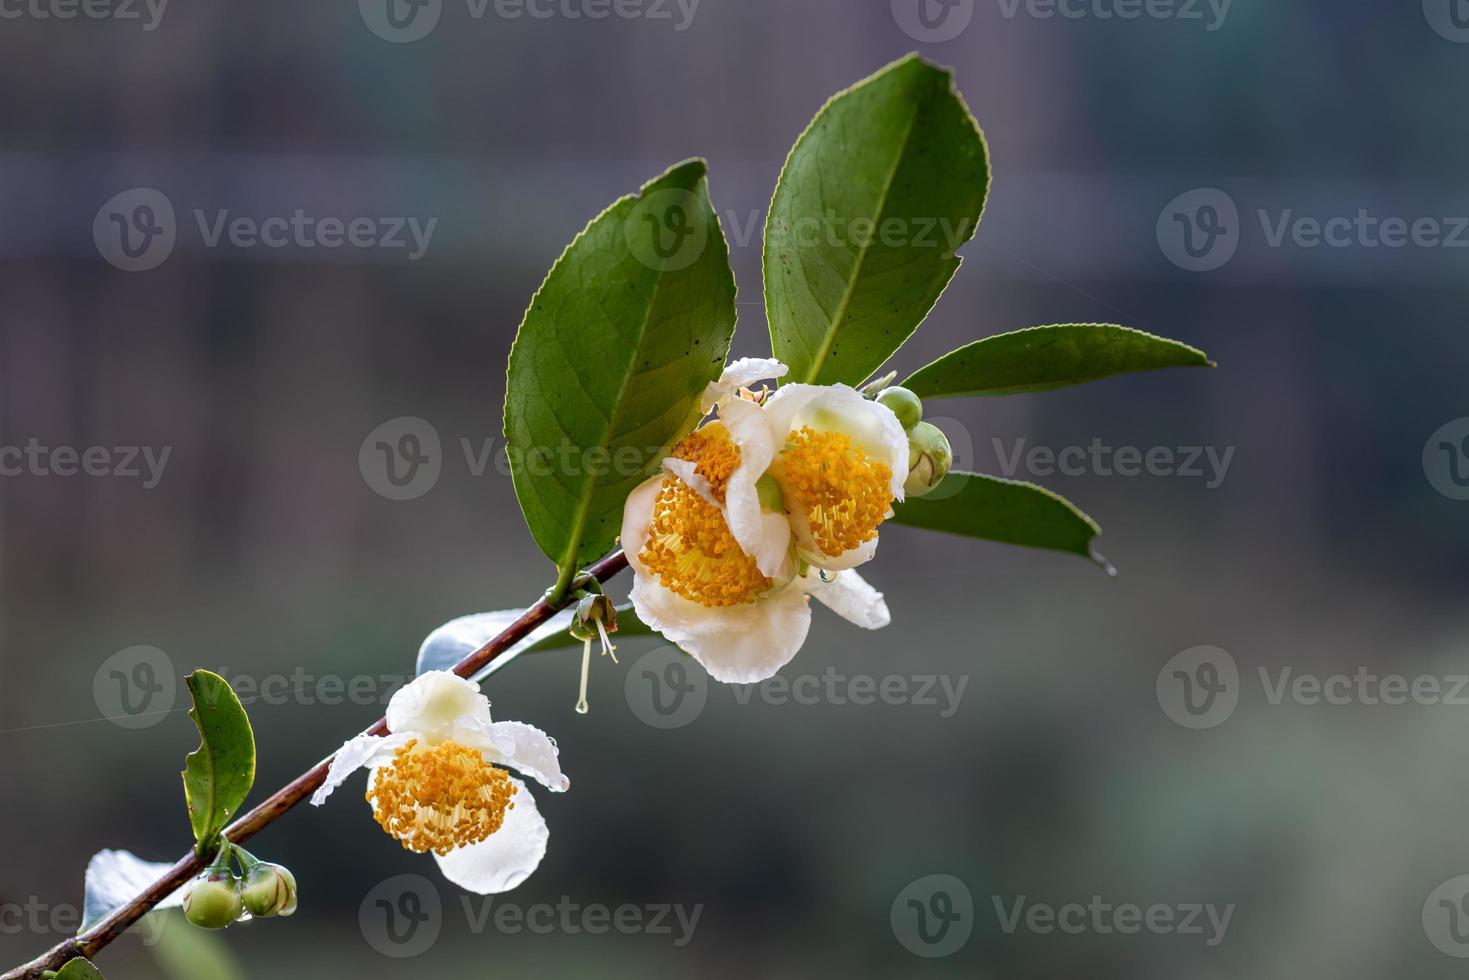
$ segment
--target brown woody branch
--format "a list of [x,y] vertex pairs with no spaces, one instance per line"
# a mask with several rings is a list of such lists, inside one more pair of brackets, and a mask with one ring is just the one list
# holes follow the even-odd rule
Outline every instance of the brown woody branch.
[[[0,980],[40,980],[44,971],[55,970],[77,956],[89,959],[124,933],[153,908],[200,873],[206,863],[193,850],[173,866],[167,873],[137,897],[120,907],[94,927],[55,946],[41,956],[0,976]],[[312,794],[324,781],[335,753],[283,787],[225,829],[224,834],[232,843],[243,844]],[[468,677],[490,663],[568,604],[565,598],[555,605],[542,598],[500,634],[456,665],[453,672]],[[593,565],[588,572],[601,583],[628,567],[626,556],[619,550]],[[364,734],[383,735],[387,733],[385,717],[366,730]]]

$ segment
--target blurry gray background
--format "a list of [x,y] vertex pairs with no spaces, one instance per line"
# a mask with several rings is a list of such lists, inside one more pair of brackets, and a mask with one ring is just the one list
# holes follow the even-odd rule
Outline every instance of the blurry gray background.
[[[90,477],[24,465],[0,478],[0,960],[8,967],[64,937],[88,856],[104,846],[173,859],[189,841],[177,770],[197,739],[176,692],[115,723],[113,670],[215,668],[289,693],[250,705],[260,747],[257,800],[379,716],[377,704],[320,704],[320,678],[363,678],[385,695],[430,629],[461,613],[530,603],[553,577],[518,517],[508,479],[476,462],[498,436],[505,360],[521,311],[558,252],[601,207],[683,157],[705,155],[742,292],[735,354],[768,354],[759,277],[760,225],[786,150],[828,96],[912,49],[952,67],[994,156],[990,206],[955,283],[895,365],[907,371],[972,338],[1039,323],[1117,321],[1204,346],[1220,368],[1144,376],[1036,396],[932,404],[967,466],[999,474],[1018,448],[1205,449],[1228,466],[1127,477],[1089,463],[1079,475],[1012,469],[1067,495],[1099,520],[1115,580],[1078,560],[892,528],[867,576],[889,596],[893,627],[866,634],[819,610],[809,644],[784,673],[814,698],[710,686],[703,710],[674,730],[646,724],[635,672],[648,640],[593,665],[591,715],[573,714],[579,664],[571,651],[525,659],[489,685],[496,712],[557,734],[573,792],[537,795],[553,833],[548,859],[526,885],[486,907],[379,833],[353,782],[325,809],[294,812],[251,845],[301,878],[298,916],[231,929],[215,943],[245,976],[992,977],[1453,977],[1469,950],[1469,796],[1462,773],[1469,737],[1469,623],[1465,397],[1469,12],[1459,0],[1266,3],[971,0],[918,13],[916,0],[705,0],[691,4],[444,0],[427,35],[406,41],[372,1],[91,5],[5,0],[0,18],[0,447],[106,447]],[[263,219],[435,220],[426,249],[209,243],[220,216]],[[438,481],[413,500],[388,500],[358,452],[379,425],[419,417],[440,437]],[[115,195],[134,214],[143,187],[174,209],[175,241],[131,272],[99,214]],[[224,977],[227,966],[177,966],[195,933],[175,921],[158,944],[128,937],[100,959],[110,977]],[[1201,659],[1238,677],[1212,716],[1179,712]],[[415,903],[440,909],[405,946],[383,914]],[[583,912],[634,906],[643,925],[592,933]],[[169,453],[157,480],[124,472],[127,446]],[[896,703],[851,703],[858,675],[908,690]],[[914,932],[915,909],[959,909],[941,941]],[[1374,703],[1388,674],[1419,686],[1403,705]],[[1162,907],[1151,926],[1116,929],[1125,904]],[[1416,233],[1392,248],[1373,223],[1392,217]],[[1298,221],[1346,217],[1326,243]],[[1312,704],[1310,678],[1342,695]],[[1306,675],[1305,695],[1277,686]]]

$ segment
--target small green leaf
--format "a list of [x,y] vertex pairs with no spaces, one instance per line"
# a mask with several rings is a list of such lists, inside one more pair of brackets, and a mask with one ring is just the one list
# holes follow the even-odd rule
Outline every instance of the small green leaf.
[[1017,545],[1063,551],[1105,563],[1090,550],[1093,539],[1100,533],[1099,525],[1063,498],[1036,485],[953,470],[932,495],[894,504],[894,523]]
[[575,571],[610,550],[619,531],[623,504],[633,487],[655,471],[670,447],[691,430],[700,416],[699,395],[721,372],[736,321],[735,288],[726,242],[709,198],[704,161],[692,160],[676,166],[641,189],[640,195],[621,198],[588,225],[559,258],[531,302],[510,355],[504,423],[515,490],[536,544],[557,564],[563,588]]
[[87,959],[80,957],[76,957],[67,962],[61,970],[52,975],[58,980],[104,980],[103,974]]
[[911,375],[902,385],[924,399],[974,395],[982,396],[1042,392],[1131,372],[1142,372],[1174,367],[1214,367],[1204,352],[1182,343],[1121,326],[1106,324],[1064,324],[1035,327],[978,340],[947,354]]
[[186,757],[186,767],[182,774],[190,820],[201,856],[208,856],[218,836],[247,796],[253,784],[256,758],[253,731],[245,711],[226,679],[201,669],[186,676],[186,683],[194,703],[189,714],[200,733],[201,746]]
[[960,265],[956,250],[975,234],[989,186],[988,154],[979,126],[955,90],[951,73],[910,55],[829,100],[795,144],[779,179],[766,223],[764,257],[765,298],[774,355],[792,368],[786,381],[859,385],[897,350],[926,316]]

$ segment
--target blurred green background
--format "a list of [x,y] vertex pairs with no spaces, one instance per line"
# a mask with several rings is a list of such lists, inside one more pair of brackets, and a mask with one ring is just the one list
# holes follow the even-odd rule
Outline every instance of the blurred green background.
[[[172,859],[190,842],[177,771],[196,739],[181,695],[122,725],[102,718],[118,652],[154,646],[177,676],[200,665],[255,680],[295,676],[288,696],[250,705],[261,753],[256,800],[377,718],[376,704],[320,704],[300,677],[366,678],[384,696],[430,630],[460,613],[529,604],[553,578],[518,517],[508,479],[471,461],[498,432],[505,359],[523,308],[558,252],[603,205],[685,156],[705,155],[742,292],[735,354],[768,354],[759,283],[760,225],[785,152],[827,96],[912,49],[953,67],[994,155],[990,208],[956,281],[896,364],[906,371],[970,339],[1037,323],[1119,321],[1203,346],[1221,367],[1115,380],[1047,395],[931,404],[967,466],[997,473],[1017,446],[1207,447],[1231,461],[1220,477],[1013,472],[1068,495],[1101,522],[1114,580],[1079,560],[891,528],[866,576],[887,594],[894,625],[866,634],[819,610],[809,644],[783,674],[822,682],[813,703],[710,685],[703,711],[672,730],[647,724],[636,693],[646,639],[593,666],[591,714],[573,713],[579,663],[571,651],[525,658],[488,685],[496,712],[555,733],[573,791],[537,797],[553,833],[547,860],[525,885],[487,907],[379,833],[353,781],[325,809],[294,812],[250,845],[301,879],[298,916],[231,929],[217,940],[243,976],[989,977],[1456,977],[1469,947],[1457,877],[1469,872],[1469,694],[1391,705],[1272,697],[1259,672],[1452,678],[1469,672],[1469,512],[1430,441],[1466,404],[1465,253],[1459,246],[1271,245],[1267,223],[1368,213],[1452,225],[1469,211],[1464,97],[1469,54],[1461,0],[1387,5],[1355,0],[1155,6],[1128,20],[1126,0],[1044,5],[989,0],[917,8],[904,0],[723,0],[604,9],[591,0],[482,8],[443,0],[436,28],[417,41],[385,40],[381,2],[170,4],[158,19],[58,18],[13,5],[0,30],[0,446],[171,447],[161,480],[17,473],[0,479],[0,961],[11,966],[63,938],[89,855],[106,846]],[[208,247],[192,214],[291,215],[438,219],[428,250]],[[103,260],[92,224],[105,201],[136,186],[158,189],[178,211],[177,245],[157,269],[128,273]],[[1093,902],[1233,909],[1222,939],[1175,929],[1004,927],[1012,908]],[[401,502],[377,493],[358,452],[377,426],[404,415],[425,419],[442,441],[432,490]],[[1190,729],[1170,717],[1171,658],[1203,645],[1223,649],[1238,671],[1233,714]],[[1218,189],[1238,208],[1233,257],[1207,272],[1180,268],[1169,203],[1196,189]],[[655,930],[497,927],[494,912],[571,906],[699,911],[691,938]],[[911,939],[906,890],[931,874],[953,876],[969,895],[968,940],[952,953]],[[160,947],[129,936],[99,960],[109,977],[225,978],[175,946],[197,937],[174,921]],[[851,704],[855,675],[932,686],[933,703]],[[400,911],[439,906],[412,944],[394,944],[380,900]]]

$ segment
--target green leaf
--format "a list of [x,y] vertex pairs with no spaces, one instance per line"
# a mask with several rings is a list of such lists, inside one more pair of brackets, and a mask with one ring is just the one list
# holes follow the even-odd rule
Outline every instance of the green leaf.
[[689,432],[700,417],[699,395],[721,372],[736,320],[735,289],[726,243],[708,195],[704,161],[694,160],[678,165],[642,188],[640,195],[621,198],[588,225],[559,258],[530,303],[510,356],[504,422],[514,485],[525,519],[539,547],[557,564],[563,589],[577,569],[610,550],[619,531],[624,500],[635,486],[654,472],[672,445]]
[[1121,326],[1106,324],[1064,324],[1040,326],[981,339],[958,349],[920,369],[901,384],[925,399],[973,395],[1000,395],[1041,392],[1130,372],[1142,372],[1174,367],[1214,367],[1204,352],[1185,344]]
[[76,957],[67,962],[54,976],[58,980],[104,980],[103,974],[87,959],[80,957]]
[[200,734],[201,746],[186,757],[186,767],[182,774],[190,820],[201,856],[208,856],[218,836],[247,796],[253,784],[256,758],[253,731],[245,711],[226,680],[208,671],[200,670],[187,675],[185,680],[194,703],[189,713]]
[[774,356],[791,366],[786,381],[859,384],[897,351],[929,312],[961,263],[955,251],[975,234],[989,186],[988,153],[980,128],[953,86],[952,74],[911,55],[830,99],[793,147],[777,184],[765,229],[764,265],[765,296]]
[[1057,550],[1091,558],[1106,567],[1105,563],[1090,547],[1101,529],[1094,521],[1062,497],[1032,484],[953,470],[930,496],[894,504],[895,517],[890,520],[899,524],[1022,546]]

